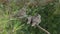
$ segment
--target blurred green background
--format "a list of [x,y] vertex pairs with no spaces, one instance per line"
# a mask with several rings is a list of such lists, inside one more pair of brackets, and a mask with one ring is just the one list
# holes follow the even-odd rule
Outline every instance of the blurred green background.
[[[11,15],[13,15],[18,12],[19,9],[20,10],[25,5],[25,3],[28,3],[30,0],[0,0],[0,34],[47,34],[41,30],[37,28],[35,28],[31,26],[26,24],[27,23],[26,20],[23,19],[23,20],[21,20],[17,18],[12,18]],[[40,26],[42,26],[44,29],[48,30],[51,34],[60,34],[60,0],[54,0],[52,1],[52,0],[45,0],[45,1],[44,0],[35,0],[33,1],[33,0],[31,1],[35,3],[32,3],[27,7],[27,13],[28,15],[32,15],[36,13],[39,13],[41,15],[42,18],[41,17],[42,20],[40,24]],[[13,20],[10,20],[10,19],[13,19]],[[35,1],[35,2],[34,1]],[[36,7],[37,6],[37,7]]]

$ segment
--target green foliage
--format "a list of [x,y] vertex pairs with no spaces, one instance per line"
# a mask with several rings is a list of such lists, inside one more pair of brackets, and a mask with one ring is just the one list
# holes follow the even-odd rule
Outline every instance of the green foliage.
[[[16,3],[14,1],[11,1],[11,3],[10,3],[10,8],[11,8],[11,10],[8,10],[9,9],[9,7],[7,7],[8,5],[7,6],[6,5],[0,4],[0,34],[47,34],[38,28],[36,27],[33,27],[31,25],[27,25],[27,19],[23,18],[23,19],[13,18],[11,21],[9,17],[10,15],[12,15],[18,12],[19,9],[20,9],[25,5],[21,4],[19,6],[18,5],[16,5]],[[60,14],[57,13],[60,13],[59,11],[60,11],[59,9],[60,9],[59,7],[60,7],[59,4],[57,6],[56,3],[58,3],[58,2],[53,2],[46,5],[44,6],[37,5],[37,7],[34,6],[33,8],[29,6],[29,7],[27,7],[27,15],[34,15],[34,14],[39,13],[41,15],[42,18],[41,18],[42,19],[41,23],[39,25],[50,32],[51,34],[60,34]],[[9,11],[11,11],[9,12]],[[10,12],[12,12],[10,13]]]

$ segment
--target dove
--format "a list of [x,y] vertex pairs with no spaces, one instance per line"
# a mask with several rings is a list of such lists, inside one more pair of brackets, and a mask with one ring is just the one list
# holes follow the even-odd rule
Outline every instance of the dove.
[[39,25],[40,22],[41,24],[41,17],[38,13],[37,15],[32,16],[32,26]]
[[32,26],[39,25],[40,22],[41,24],[41,15],[38,14],[33,16],[28,16],[28,20],[27,24],[30,24],[31,22]]
[[43,28],[39,25],[41,22],[41,15],[39,14],[35,14],[37,15],[31,16],[28,17],[28,21],[27,24],[30,24],[31,22],[31,26],[35,26],[42,30],[48,34],[50,34],[50,32],[49,32]]

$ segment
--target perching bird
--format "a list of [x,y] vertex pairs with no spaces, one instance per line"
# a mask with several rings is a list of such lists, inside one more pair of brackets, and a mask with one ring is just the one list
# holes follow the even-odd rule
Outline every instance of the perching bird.
[[41,16],[38,14],[32,17],[32,26],[39,25],[40,22],[41,24]]
[[30,24],[30,22],[32,26],[36,26],[40,29],[47,33],[48,34],[50,34],[50,32],[49,32],[43,28],[39,25],[41,22],[41,15],[37,14],[33,16],[29,16],[28,19],[27,25],[28,24]]
[[41,24],[41,15],[37,14],[38,15],[32,16],[32,26],[39,25],[40,22]]
[[31,22],[32,26],[39,25],[39,24],[41,21],[41,17],[38,13],[37,15],[31,16],[28,17],[28,21],[27,24],[30,24]]

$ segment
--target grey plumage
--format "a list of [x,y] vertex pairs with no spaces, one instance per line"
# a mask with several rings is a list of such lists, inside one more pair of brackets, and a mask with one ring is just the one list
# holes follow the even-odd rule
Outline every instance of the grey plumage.
[[39,25],[40,22],[41,24],[41,15],[37,14],[33,16],[29,16],[28,19],[27,25],[28,24],[30,24],[32,22],[31,26],[36,26],[40,29],[47,33],[48,34],[50,34],[50,32],[46,30]]
[[41,16],[38,14],[32,17],[32,26],[39,25],[40,22],[41,24]]
[[30,24],[32,21],[32,26],[39,25],[40,22],[41,24],[41,17],[38,13],[37,15],[31,16],[28,17],[28,21],[27,24]]

